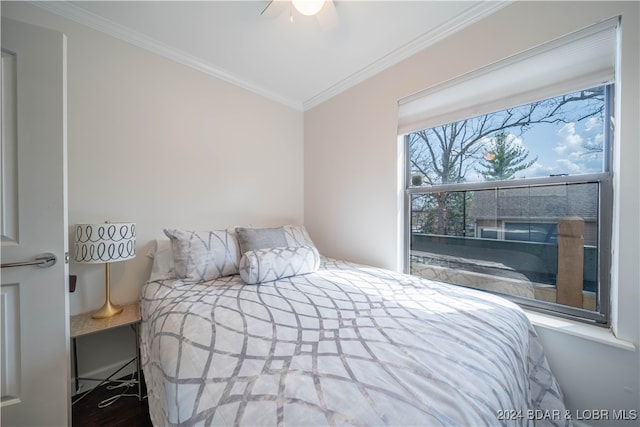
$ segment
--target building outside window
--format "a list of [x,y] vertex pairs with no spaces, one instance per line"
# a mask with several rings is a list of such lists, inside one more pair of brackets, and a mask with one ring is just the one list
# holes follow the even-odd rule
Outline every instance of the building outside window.
[[[502,294],[527,307],[604,325],[609,324],[609,286],[612,203],[611,164],[614,136],[615,57],[618,21],[612,20],[592,27],[416,95],[399,103],[399,134],[403,136],[405,146],[407,265],[411,274]],[[481,95],[471,91],[475,87],[482,87]]]

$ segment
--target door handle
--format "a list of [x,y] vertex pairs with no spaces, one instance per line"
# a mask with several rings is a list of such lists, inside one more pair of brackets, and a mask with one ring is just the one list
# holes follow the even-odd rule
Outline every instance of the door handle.
[[27,266],[37,266],[41,268],[46,268],[54,265],[57,261],[57,257],[52,253],[44,253],[36,256],[34,260],[18,262],[6,263],[1,264],[0,268],[5,268]]

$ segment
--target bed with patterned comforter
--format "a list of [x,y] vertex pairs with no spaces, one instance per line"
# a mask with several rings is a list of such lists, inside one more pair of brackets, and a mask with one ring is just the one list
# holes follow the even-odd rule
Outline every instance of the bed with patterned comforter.
[[343,261],[322,258],[317,271],[250,286],[238,274],[190,284],[178,279],[148,281],[141,296],[142,319],[141,352],[153,425],[291,425],[388,425],[403,426],[568,425],[561,393],[534,330],[521,308],[497,296]]

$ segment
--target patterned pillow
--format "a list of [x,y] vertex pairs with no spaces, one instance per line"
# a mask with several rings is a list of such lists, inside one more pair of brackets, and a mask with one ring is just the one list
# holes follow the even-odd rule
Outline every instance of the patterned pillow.
[[306,274],[314,272],[318,270],[320,263],[320,257],[316,248],[311,246],[299,246],[297,247],[285,247],[262,249],[245,252],[242,256],[239,269],[241,278],[248,284],[257,284],[293,276]]
[[221,277],[237,274],[240,255],[236,234],[227,230],[203,231],[186,231],[170,229],[165,229],[164,232],[171,241],[176,277],[187,283],[194,283],[211,280]]

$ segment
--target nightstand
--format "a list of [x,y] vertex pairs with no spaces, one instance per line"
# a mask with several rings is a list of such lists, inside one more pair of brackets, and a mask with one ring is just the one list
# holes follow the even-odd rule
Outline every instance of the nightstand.
[[[137,384],[137,398],[142,401],[141,382],[141,368],[139,344],[139,329],[141,318],[139,303],[136,303],[124,305],[121,313],[110,318],[100,319],[93,319],[90,312],[71,316],[70,321],[70,334],[72,341],[72,348],[74,360],[74,376],[76,392],[78,389],[78,384],[79,380],[101,381],[96,388],[106,383],[122,383],[124,382]],[[130,326],[134,330],[135,336],[136,356],[127,362],[106,378],[97,378],[79,377],[78,374],[76,340],[83,336],[103,332],[110,329],[123,327]],[[125,380],[111,379],[117,374],[132,363],[135,363],[137,376],[136,380]],[[75,403],[83,398],[85,394],[72,403]]]

